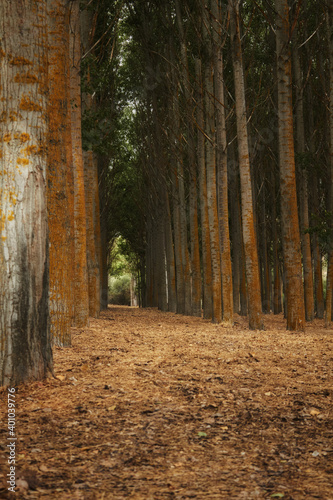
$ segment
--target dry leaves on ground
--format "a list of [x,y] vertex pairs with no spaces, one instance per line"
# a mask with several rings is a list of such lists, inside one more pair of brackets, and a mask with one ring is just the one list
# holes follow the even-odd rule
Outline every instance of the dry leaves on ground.
[[[332,388],[332,332],[318,320],[309,325],[305,334],[286,332],[283,316],[265,318],[267,330],[263,332],[249,331],[244,318],[238,317],[233,328],[212,324],[205,320],[147,309],[111,307],[97,319],[91,319],[89,329],[73,329],[73,347],[54,349],[55,379],[19,386],[17,393],[17,494],[7,493],[8,453],[6,446],[8,429],[2,425],[0,455],[2,488],[0,498],[91,499],[253,499],[333,499]],[[1,391],[1,421],[6,422],[7,391]]]

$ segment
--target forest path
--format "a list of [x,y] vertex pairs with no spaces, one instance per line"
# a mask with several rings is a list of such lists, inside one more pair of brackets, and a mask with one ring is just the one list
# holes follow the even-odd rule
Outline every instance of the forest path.
[[[18,493],[8,497],[5,488],[0,489],[0,498],[115,499],[260,499],[273,498],[294,499],[332,499],[333,450],[332,377],[332,331],[323,328],[323,322],[315,321],[303,335],[286,332],[283,317],[265,317],[268,330],[264,332],[248,331],[245,319],[238,317],[234,329],[196,318],[181,316],[152,309],[111,307],[97,319],[91,319],[89,328],[73,330],[73,347],[54,349],[55,372],[58,378],[22,386],[17,390],[17,477]],[[5,444],[0,445],[1,478],[5,487],[8,453]],[[1,391],[1,401],[7,400],[7,392]],[[1,429],[4,444],[7,430]]]

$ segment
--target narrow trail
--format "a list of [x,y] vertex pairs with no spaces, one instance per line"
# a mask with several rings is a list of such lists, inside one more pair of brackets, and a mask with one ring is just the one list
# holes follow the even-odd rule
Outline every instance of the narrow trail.
[[[248,331],[245,319],[238,317],[233,329],[196,318],[180,316],[151,309],[111,307],[97,319],[92,319],[89,328],[73,330],[73,346],[67,349],[55,348],[54,361],[57,380],[51,378],[43,383],[31,383],[19,388],[17,394],[17,494],[9,494],[6,489],[7,460],[6,429],[1,428],[0,473],[0,498],[91,499],[234,499],[332,499],[333,495],[332,330],[324,329],[323,322],[315,321],[303,335],[286,332],[283,317],[266,316],[265,320],[268,330],[264,332]],[[4,404],[8,394],[1,391],[1,421],[6,419]]]

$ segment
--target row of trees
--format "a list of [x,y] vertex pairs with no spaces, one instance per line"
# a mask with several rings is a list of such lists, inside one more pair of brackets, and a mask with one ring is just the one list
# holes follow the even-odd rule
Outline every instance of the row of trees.
[[[285,312],[288,330],[304,330],[306,320],[325,317],[328,324],[332,318],[332,141],[331,122],[332,12],[329,2],[295,2],[286,0],[273,2],[176,0],[162,6],[157,2],[126,2],[119,30],[127,41],[126,49],[120,50],[119,71],[127,90],[127,110],[131,109],[136,155],[131,161],[143,186],[137,201],[137,221],[140,217],[147,222],[139,239],[126,235],[138,251],[145,247],[145,262],[141,260],[142,304],[162,309],[200,316],[202,307],[205,318],[233,323],[233,312],[248,314],[250,328],[263,329],[263,312]],[[324,300],[323,263],[328,265],[326,295]],[[121,163],[121,157],[115,153],[114,164]]]
[[91,96],[85,94],[81,100],[81,69],[82,50],[89,51],[91,15],[86,9],[80,16],[79,1],[26,0],[1,3],[0,76],[1,93],[0,108],[1,137],[0,158],[0,221],[0,385],[16,384],[30,378],[43,378],[48,370],[52,370],[52,344],[70,346],[70,328],[87,326],[89,316],[98,316],[103,299],[100,275],[104,264],[101,249],[98,182],[96,156],[91,149],[82,150],[81,118],[82,108],[88,109],[92,104]]
[[[236,0],[174,0],[163,5],[158,1],[89,0],[82,2],[61,0],[25,0],[0,4],[1,173],[0,188],[0,384],[13,384],[32,377],[43,377],[52,366],[52,344],[70,345],[70,326],[82,327],[107,304],[107,263],[110,245],[120,234],[125,238],[130,259],[137,270],[140,305],[193,315],[232,324],[234,313],[248,314],[250,329],[264,328],[263,312],[285,312],[289,330],[304,330],[305,320],[326,316],[327,324],[332,320],[333,256],[332,246],[333,174],[333,96],[332,7],[326,0],[297,2],[285,0],[247,2]],[[325,297],[322,265],[328,263]]]

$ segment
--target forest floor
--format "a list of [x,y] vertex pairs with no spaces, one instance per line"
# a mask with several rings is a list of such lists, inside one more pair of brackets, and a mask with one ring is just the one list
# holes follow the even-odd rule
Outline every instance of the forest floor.
[[[333,499],[333,407],[332,402],[333,330],[325,329],[322,321],[316,320],[308,326],[305,334],[286,332],[284,317],[265,316],[266,332],[257,332],[248,330],[246,319],[237,316],[234,328],[213,324],[202,319],[161,312],[157,310],[112,306],[97,319],[91,319],[89,328],[73,330],[72,348],[54,348],[54,367],[56,377],[18,387],[16,395],[16,430],[18,438],[16,448],[16,494],[8,493],[6,483],[9,470],[6,442],[8,429],[1,425],[0,460],[0,498],[39,499],[136,499],[141,500],[180,499]],[[7,390],[0,393],[2,422],[6,422]]]

